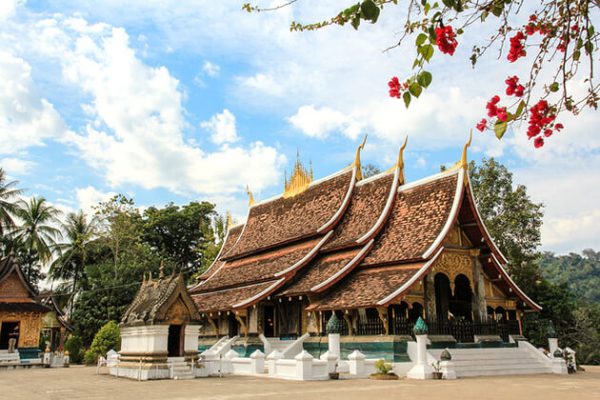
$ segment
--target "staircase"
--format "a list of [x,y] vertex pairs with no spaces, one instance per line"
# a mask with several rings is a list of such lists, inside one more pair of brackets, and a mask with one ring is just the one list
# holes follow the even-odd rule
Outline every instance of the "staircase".
[[266,356],[275,350],[283,354],[283,359],[292,359],[303,350],[303,343],[310,335],[309,336],[308,332],[295,340],[282,340],[277,337],[265,337],[262,333],[259,337],[263,343],[265,351],[264,352]]
[[225,336],[220,339],[212,346],[200,354],[207,359],[218,359],[220,355],[222,356],[230,350],[232,346],[238,338],[240,336],[235,336],[232,338],[227,337],[229,336]]
[[17,351],[10,353],[6,350],[0,350],[0,367],[5,366],[13,366],[20,365],[20,359],[18,351]]
[[176,380],[191,379],[195,379],[195,374],[192,366],[185,361],[184,357],[169,357],[167,361],[168,361],[170,372],[170,378]]
[[[552,368],[540,358],[523,348],[519,347],[517,348],[491,348],[469,349],[448,349],[452,357],[452,361],[457,377],[485,376],[500,375],[533,374],[537,374],[552,373]],[[443,349],[431,349],[427,352],[436,359],[440,360],[440,355]]]

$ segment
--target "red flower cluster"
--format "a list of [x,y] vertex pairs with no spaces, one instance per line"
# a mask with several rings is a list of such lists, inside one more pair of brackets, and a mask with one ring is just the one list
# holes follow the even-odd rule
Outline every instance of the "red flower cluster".
[[553,124],[556,118],[556,116],[553,111],[548,105],[547,101],[542,99],[532,107],[530,109],[530,114],[529,125],[527,133],[529,139],[535,138],[534,141],[534,147],[537,148],[544,146],[544,137],[551,137],[554,131],[558,132],[565,127],[560,123]]
[[408,88],[408,84],[406,82],[402,83],[400,83],[398,78],[396,77],[392,77],[388,83],[389,89],[389,93],[390,97],[396,98],[400,98],[401,96],[402,90],[406,90]]
[[506,93],[509,97],[510,96],[514,95],[518,97],[522,97],[524,93],[524,86],[523,86],[519,84],[518,85],[519,79],[516,75],[512,77],[508,77],[505,81],[506,85],[507,83]]
[[453,55],[458,44],[455,38],[455,33],[453,30],[452,26],[445,26],[443,27],[438,27],[435,29],[436,37],[436,44],[442,53],[447,54]]
[[[496,105],[500,102],[500,98],[497,94],[488,102],[486,106],[488,113],[488,117],[497,117],[501,122],[506,122],[508,116],[507,114],[506,107],[499,107]],[[479,130],[479,124],[478,127]]]
[[516,35],[510,38],[510,47],[509,52],[507,58],[511,63],[516,61],[518,58],[526,56],[526,50],[525,52],[524,42],[526,38],[522,31],[518,31]]
[[552,24],[545,24],[537,22],[537,15],[531,15],[529,19],[529,23],[524,27],[526,33],[530,36],[538,32],[543,35],[549,34],[552,30]]
[[477,129],[482,132],[486,129],[487,125],[487,121],[484,117],[476,126],[476,130]]

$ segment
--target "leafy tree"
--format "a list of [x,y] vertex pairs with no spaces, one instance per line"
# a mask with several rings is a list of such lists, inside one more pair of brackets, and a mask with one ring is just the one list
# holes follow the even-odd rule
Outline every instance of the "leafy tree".
[[192,202],[181,207],[177,206],[172,203],[163,208],[151,207],[145,210],[144,216],[142,240],[150,245],[152,249],[164,257],[172,260],[178,270],[183,272],[188,276],[197,270],[202,264],[204,252],[215,240],[215,232],[212,225],[213,218],[216,214],[213,204],[206,202]]
[[20,221],[19,225],[14,231],[14,235],[20,246],[24,249],[25,257],[21,260],[24,274],[33,285],[37,285],[37,279],[40,275],[39,271],[41,267],[40,263],[47,263],[52,258],[52,250],[57,241],[62,235],[58,228],[60,211],[49,204],[43,197],[30,199],[28,202],[22,200],[18,202],[18,207],[15,213]]
[[496,243],[507,257],[510,262],[509,272],[517,282],[525,291],[529,291],[541,277],[535,261],[539,255],[537,251],[541,238],[540,231],[543,217],[542,204],[533,202],[529,197],[525,186],[513,184],[512,173],[503,165],[492,158],[483,160],[478,166],[472,160],[469,166],[469,171],[474,195],[479,210],[488,230]]
[[96,220],[94,217],[88,222],[85,214],[81,211],[77,213],[68,213],[66,220],[62,224],[62,229],[68,242],[56,244],[58,256],[51,265],[49,271],[49,275],[52,280],[66,280],[71,282],[71,313],[75,294],[79,291],[81,281],[84,279],[85,267],[88,261],[88,255],[91,245],[96,238]]
[[382,172],[378,167],[373,164],[370,163],[363,166],[362,169],[363,178],[367,178],[378,174]]
[[556,284],[566,284],[580,299],[595,303],[600,303],[600,253],[590,249],[585,249],[582,254],[572,253],[558,256],[550,252],[544,252],[540,259],[540,265],[542,273],[547,279]]
[[77,364],[81,363],[83,354],[82,349],[83,344],[80,338],[76,335],[71,335],[66,341],[64,346],[66,351],[69,351],[70,363]]
[[12,229],[15,225],[13,217],[17,210],[17,206],[14,200],[17,197],[22,194],[22,190],[15,188],[18,182],[16,181],[8,181],[4,170],[0,167],[0,236],[4,235],[6,231]]
[[[426,68],[439,50],[441,57],[453,56],[457,47],[463,42],[462,35],[471,37],[474,42],[470,57],[471,64],[475,67],[480,58],[490,51],[499,53],[499,59],[505,59],[506,87],[504,100],[490,93],[491,98],[486,107],[489,120],[483,118],[476,127],[482,131],[490,128],[500,140],[511,123],[527,120],[529,127],[527,134],[537,149],[554,133],[560,131],[564,126],[555,120],[563,111],[577,115],[585,107],[597,109],[600,88],[593,73],[598,50],[598,35],[593,24],[598,18],[599,2],[586,0],[538,0],[537,7],[529,0],[411,0],[400,2],[396,0],[360,0],[330,18],[314,23],[301,23],[293,21],[290,27],[292,31],[311,31],[334,25],[349,25],[358,30],[362,22],[377,23],[382,12],[399,13],[397,31],[400,36],[398,43],[385,51],[398,47],[406,54],[414,51],[413,73],[405,79],[394,77],[388,83],[390,97],[402,99],[406,107],[433,83],[433,76]],[[271,11],[295,4],[298,0],[292,0],[271,8],[263,8],[247,3],[242,6],[247,11]],[[525,64],[529,70],[528,76],[516,77],[513,63]],[[472,30],[478,23],[492,32],[491,37]],[[576,90],[576,82],[586,82],[586,91]],[[524,58],[528,52],[534,57]]]
[[120,347],[120,331],[116,321],[109,321],[98,331],[93,340],[90,349],[85,354],[85,364],[94,364],[100,356],[105,357],[108,351],[112,349],[118,350]]

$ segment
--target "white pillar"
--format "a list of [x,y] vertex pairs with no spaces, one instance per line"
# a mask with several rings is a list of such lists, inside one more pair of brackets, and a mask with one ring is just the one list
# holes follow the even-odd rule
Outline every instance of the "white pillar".
[[277,372],[276,367],[276,361],[283,358],[283,354],[277,350],[273,350],[267,357],[268,371],[269,376],[276,376]]
[[558,345],[558,339],[556,338],[548,338],[548,342],[550,354],[553,356],[554,356],[554,352],[559,348]]
[[312,375],[312,370],[313,356],[305,350],[304,350],[293,358],[296,360],[296,377],[301,380],[309,380]]
[[339,358],[341,354],[340,347],[340,334],[335,333],[333,334],[328,334],[328,348],[329,352],[338,356],[338,358]]
[[348,356],[349,364],[349,374],[361,377],[364,375],[365,366],[364,365],[366,358],[364,354],[357,350],[355,350]]
[[334,354],[329,351],[327,351],[320,356],[320,360],[326,361],[327,363],[327,367],[328,373],[332,372],[336,372],[336,365],[338,361],[339,357],[337,354]]
[[265,355],[259,350],[254,351],[250,356],[251,362],[251,372],[254,374],[264,374],[264,365]]
[[427,362],[427,351],[426,347],[427,339],[427,334],[421,335],[416,335],[417,347],[417,362],[415,366],[408,371],[407,377],[411,379],[431,379],[433,371],[431,367]]

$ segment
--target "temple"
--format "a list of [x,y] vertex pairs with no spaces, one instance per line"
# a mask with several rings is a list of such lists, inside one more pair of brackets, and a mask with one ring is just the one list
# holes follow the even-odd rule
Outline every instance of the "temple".
[[16,261],[12,256],[0,260],[0,363],[25,363],[39,361],[40,350],[39,345],[43,316],[51,310],[46,306],[37,301],[37,295],[34,289],[28,282]]
[[412,333],[414,324],[420,316],[428,322],[431,342],[438,334],[445,347],[449,342],[476,343],[478,336],[496,336],[502,343],[521,333],[520,322],[523,312],[541,310],[511,279],[504,268],[507,261],[491,238],[478,212],[468,174],[467,153],[470,140],[464,147],[461,160],[448,170],[414,182],[405,182],[403,153],[406,141],[400,150],[395,165],[385,172],[363,179],[360,157],[364,142],[358,147],[353,164],[334,174],[316,181],[299,159],[280,196],[257,202],[249,191],[250,203],[246,223],[229,227],[222,249],[214,262],[190,291],[201,317],[200,345],[207,348],[222,336],[236,337],[236,352],[248,355],[257,348],[265,348],[285,339],[303,338],[303,349],[318,355],[326,339],[325,326],[334,312],[339,322],[342,353],[358,350],[397,361],[406,358],[402,346]]

